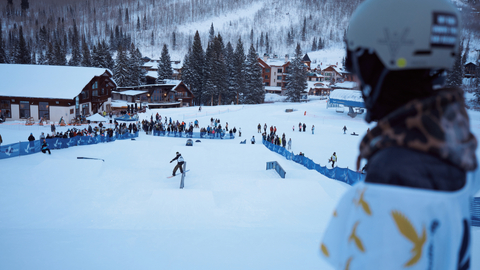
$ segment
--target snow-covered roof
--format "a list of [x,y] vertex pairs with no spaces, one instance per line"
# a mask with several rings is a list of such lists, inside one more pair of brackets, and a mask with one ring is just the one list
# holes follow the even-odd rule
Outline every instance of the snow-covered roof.
[[351,89],[358,88],[358,84],[356,82],[352,81],[344,81],[346,82],[336,83],[335,83],[334,87],[349,89]]
[[282,90],[281,87],[275,86],[265,86],[265,90],[272,91],[280,91]]
[[362,94],[360,90],[352,90],[340,89],[336,89],[332,91],[331,92],[329,98],[332,99],[346,100],[350,101],[363,102],[363,99]]
[[280,59],[282,58],[271,58],[267,59],[266,63],[270,66],[282,66],[286,64],[285,59],[286,58]]
[[96,76],[100,76],[107,71],[111,73],[108,69],[102,68],[81,67],[61,66],[39,65],[5,64],[0,64],[0,79],[1,83],[0,92],[0,96],[28,97],[37,98],[47,98],[72,99],[79,95],[85,86]]
[[156,71],[147,71],[146,76],[148,77],[157,78],[158,76],[158,72]]
[[112,91],[112,93],[123,94],[121,95],[133,96],[141,94],[148,93],[148,91],[132,90],[128,90],[124,91]]

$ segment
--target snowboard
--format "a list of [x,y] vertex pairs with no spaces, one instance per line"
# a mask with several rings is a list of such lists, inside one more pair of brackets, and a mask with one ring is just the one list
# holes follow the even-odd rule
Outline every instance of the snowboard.
[[[181,174],[177,174],[174,176],[172,175],[167,177],[167,178],[171,178],[175,177],[179,175],[183,175]],[[183,174],[189,171],[190,170],[187,170],[183,172]]]

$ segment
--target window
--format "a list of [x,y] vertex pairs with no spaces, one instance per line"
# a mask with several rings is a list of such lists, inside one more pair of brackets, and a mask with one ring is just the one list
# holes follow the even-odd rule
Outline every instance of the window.
[[289,67],[287,67],[289,66],[285,67],[285,73],[288,73]]
[[86,104],[82,104],[82,115],[88,115],[89,113],[89,105],[88,103]]
[[92,89],[97,89],[98,87],[98,82],[94,82],[93,87],[92,85]]
[[277,70],[278,73],[282,73],[282,69],[280,68],[278,69]]
[[98,96],[98,90],[93,90],[92,92],[92,96]]
[[265,69],[266,74],[267,73],[270,73],[270,69]]
[[20,118],[29,118],[30,116],[30,105],[28,101],[20,101]]
[[38,105],[39,113],[39,118],[43,118],[42,117],[47,120],[50,120],[49,115],[49,106],[48,102],[39,102],[39,107]]
[[270,85],[269,82],[265,82],[265,86],[269,86]]
[[11,118],[11,107],[10,100],[0,100],[0,110],[2,115],[7,118]]
[[269,79],[269,76],[267,75],[265,75],[265,79]]
[[82,99],[88,99],[89,98],[89,94],[88,91],[82,91]]
[[161,94],[161,90],[157,89],[158,90],[154,90],[152,95],[153,99],[153,102],[157,102],[161,101],[162,97]]
[[277,76],[277,80],[282,80],[282,76]]
[[101,95],[104,95],[105,93],[104,88],[101,88]]
[[281,85],[281,83],[277,83],[277,86],[280,87]]

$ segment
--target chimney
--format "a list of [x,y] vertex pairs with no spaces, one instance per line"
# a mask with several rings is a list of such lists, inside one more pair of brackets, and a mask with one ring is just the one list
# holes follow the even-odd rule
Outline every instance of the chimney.
[[286,64],[289,60],[289,56],[287,53],[285,56],[285,62]]

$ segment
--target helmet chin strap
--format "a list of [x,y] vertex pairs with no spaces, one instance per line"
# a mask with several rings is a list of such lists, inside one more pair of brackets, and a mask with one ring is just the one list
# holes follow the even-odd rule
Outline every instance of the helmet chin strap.
[[372,122],[371,111],[379,96],[385,78],[390,71],[385,67],[383,67],[382,71],[375,85],[375,88],[372,89],[372,86],[368,83],[366,83],[362,75],[361,76],[361,71],[360,66],[358,61],[358,57],[363,55],[366,51],[366,49],[360,49],[352,54],[352,61],[354,68],[357,72],[356,73],[361,85],[362,93],[367,110],[367,112],[365,120],[368,122]]

